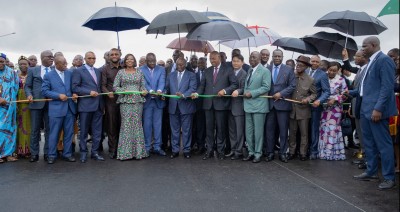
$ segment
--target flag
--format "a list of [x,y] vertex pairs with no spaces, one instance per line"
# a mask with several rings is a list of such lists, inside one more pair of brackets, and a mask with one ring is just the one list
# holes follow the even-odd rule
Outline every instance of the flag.
[[378,17],[391,14],[399,14],[399,2],[400,0],[390,0],[381,11],[378,16]]

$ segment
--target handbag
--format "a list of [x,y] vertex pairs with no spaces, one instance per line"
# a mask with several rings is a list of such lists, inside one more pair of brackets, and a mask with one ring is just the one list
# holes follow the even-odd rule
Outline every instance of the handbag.
[[352,136],[353,132],[351,121],[351,118],[346,114],[348,113],[345,113],[341,121],[342,135],[345,136]]

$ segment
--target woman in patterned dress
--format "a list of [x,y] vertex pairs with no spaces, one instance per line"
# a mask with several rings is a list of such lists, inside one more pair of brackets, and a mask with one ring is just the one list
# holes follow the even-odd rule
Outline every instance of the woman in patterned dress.
[[[134,158],[139,160],[148,156],[145,149],[143,128],[142,127],[142,118],[143,104],[145,101],[144,97],[139,94],[120,94],[116,103],[120,104],[121,118],[121,125],[117,153],[117,159],[122,160],[126,160]],[[121,69],[117,74],[113,86],[115,92],[136,91],[142,91],[146,94],[144,77],[143,73],[138,69],[136,69],[137,63],[135,57],[131,54],[127,54],[124,59],[125,69]]]
[[[29,148],[30,142],[30,130],[31,132],[30,123],[30,116],[29,103],[28,102],[24,103],[18,103],[17,108],[17,121],[18,125],[17,138],[17,152],[18,156],[24,157],[28,157],[30,154]],[[17,100],[26,100],[26,97],[24,89],[26,79],[29,65],[29,62],[27,58],[23,56],[21,56],[18,61],[20,71],[19,76],[19,87]]]
[[19,160],[13,156],[16,149],[16,136],[17,132],[16,113],[16,103],[11,101],[16,101],[19,85],[19,79],[17,73],[6,65],[6,55],[0,53],[0,163],[7,161],[13,162]]
[[341,67],[339,63],[335,62],[330,62],[328,68],[328,74],[330,86],[330,90],[331,94],[326,105],[324,105],[324,109],[321,118],[320,130],[319,149],[319,158],[329,160],[345,160],[345,150],[342,133],[341,126],[341,121],[343,108],[341,103],[346,99],[341,98],[343,92],[348,89],[344,78],[339,75],[338,73]]

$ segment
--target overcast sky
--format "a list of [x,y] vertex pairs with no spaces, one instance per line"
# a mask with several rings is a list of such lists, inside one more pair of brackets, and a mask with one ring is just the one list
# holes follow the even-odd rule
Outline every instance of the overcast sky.
[[[102,56],[105,51],[117,46],[116,33],[107,31],[94,31],[81,25],[93,14],[104,7],[114,6],[115,1],[107,0],[71,0],[65,1],[43,0],[0,0],[2,7],[0,14],[0,35],[16,32],[16,34],[0,38],[0,51],[8,55],[12,62],[16,62],[20,55],[28,56],[32,54],[39,56],[41,51],[50,49],[63,52],[70,64],[75,54],[82,54],[90,50],[95,52],[98,59],[95,65],[99,67],[103,64]],[[179,8],[200,11],[216,11],[224,14],[234,21],[247,25],[256,25],[269,27],[284,37],[300,37],[321,31],[336,32],[328,28],[312,27],[319,18],[332,11],[341,11],[345,10],[364,11],[375,17],[389,0],[365,0],[361,1],[347,0],[324,1],[318,0],[307,0],[299,1],[287,0],[273,1],[251,0],[233,0],[225,1],[205,0],[201,1],[185,0],[176,1],[146,0],[117,0],[118,6],[131,8],[140,14],[149,22],[158,14]],[[120,32],[120,44],[123,54],[132,53],[138,58],[149,52],[153,52],[157,55],[157,59],[165,60],[171,57],[173,50],[165,48],[171,41],[179,36],[177,34],[161,35],[156,39],[154,34],[146,35],[145,27],[139,30],[133,30]],[[399,15],[388,15],[378,18],[389,28],[378,36],[381,40],[381,48],[386,53],[390,48],[399,47]],[[252,48],[252,51],[264,48],[271,50],[277,48],[270,45],[258,48]],[[221,45],[221,50],[226,52],[229,59],[231,50]],[[360,46],[365,35],[360,37],[353,37]],[[248,49],[241,49],[246,61],[248,61]],[[292,57],[292,52],[284,52],[285,60]],[[212,42],[214,48],[218,50],[217,42]],[[184,52],[186,56],[190,56],[190,52]],[[203,55],[201,52],[196,55]],[[295,53],[295,58],[299,55]]]

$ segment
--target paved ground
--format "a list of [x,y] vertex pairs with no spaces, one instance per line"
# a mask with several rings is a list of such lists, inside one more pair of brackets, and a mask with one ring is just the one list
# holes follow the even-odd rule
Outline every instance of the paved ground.
[[301,161],[297,160],[284,164],[277,160],[269,163],[265,162],[254,164],[250,162],[211,159],[203,162],[200,156],[195,156],[188,160],[182,157],[174,159],[153,156],[141,161],[120,161],[108,159],[104,162],[89,161],[85,164],[64,162],[59,160],[53,165],[46,164],[41,156],[39,163],[30,163],[25,158],[15,163],[0,164],[0,211],[167,211],[399,211],[399,186],[389,191],[377,191],[378,182],[360,182],[352,179],[353,175],[361,173],[350,161]]

